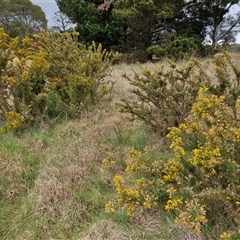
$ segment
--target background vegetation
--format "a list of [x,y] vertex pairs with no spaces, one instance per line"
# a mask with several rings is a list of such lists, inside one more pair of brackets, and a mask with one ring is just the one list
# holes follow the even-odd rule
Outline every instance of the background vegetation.
[[[240,162],[239,141],[240,81],[239,46],[218,48],[223,51],[214,55],[217,40],[223,37],[228,43],[239,20],[225,17],[234,2],[192,1],[187,3],[179,1],[122,1],[57,1],[65,15],[58,15],[77,24],[81,34],[75,31],[63,32],[53,30],[44,30],[44,18],[34,19],[36,10],[38,17],[44,16],[31,5],[33,11],[24,15],[29,22],[20,22],[13,7],[24,12],[25,0],[18,3],[14,1],[0,3],[10,15],[0,20],[0,40],[0,239],[175,239],[236,239],[240,239],[240,193],[239,182]],[[128,64],[137,60],[145,60],[153,54],[161,55],[158,63]],[[9,31],[8,26],[15,30],[15,23],[26,27],[23,35]],[[208,49],[201,44],[208,33],[215,44]],[[227,20],[228,28],[220,29]],[[4,25],[3,19],[9,19],[8,25]],[[140,19],[144,20],[142,25],[137,24]],[[115,53],[116,48],[124,54]],[[36,28],[31,23],[39,23]]]
[[[94,44],[89,48],[76,42],[77,35],[41,32],[32,39],[26,37],[22,42],[17,38],[11,38],[1,30],[2,48],[6,54],[2,54],[1,97],[1,146],[1,203],[0,234],[2,239],[34,239],[38,238],[79,239],[125,239],[239,239],[239,184],[238,180],[239,166],[239,65],[235,65],[240,54],[228,52],[210,59],[181,60],[176,63],[167,60],[157,64],[149,63],[142,65],[132,64],[112,64],[115,56],[98,47]],[[132,116],[134,121],[128,120]]]
[[45,14],[39,6],[34,4],[29,0],[10,0],[6,1],[2,0],[0,2],[0,27],[4,29],[6,33],[8,33],[12,37],[20,36],[19,37],[23,38],[28,35],[31,35],[38,32],[39,30],[47,28],[47,20]]
[[147,0],[107,0],[101,1],[97,0],[85,1],[63,0],[56,0],[60,10],[68,16],[72,22],[76,24],[76,30],[80,32],[79,40],[90,45],[92,40],[103,45],[104,48],[117,50],[122,53],[134,55],[134,60],[143,61],[147,59],[151,59],[152,55],[157,54],[160,58],[164,55],[175,58],[181,58],[185,54],[199,54],[201,57],[209,52],[204,50],[202,43],[206,38],[211,39],[213,49],[217,48],[219,41],[226,43],[233,43],[240,21],[240,13],[233,14],[234,11],[229,11],[232,6],[239,4],[239,0],[231,1],[226,0],[222,1],[203,0],[183,1],[170,0],[172,1],[158,0],[149,1]]

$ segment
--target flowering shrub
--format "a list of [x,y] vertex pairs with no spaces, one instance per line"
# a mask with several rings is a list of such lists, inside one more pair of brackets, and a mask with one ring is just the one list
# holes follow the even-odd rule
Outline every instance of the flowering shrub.
[[45,53],[40,47],[38,50],[34,49],[34,42],[29,37],[25,37],[21,42],[18,37],[12,39],[4,32],[3,28],[0,28],[0,102],[0,121],[6,125],[1,129],[16,129],[21,127],[25,123],[31,122],[36,115],[37,112],[42,111],[44,106],[41,104],[40,97],[43,91],[45,82],[44,75],[48,69],[49,65],[45,58]]
[[[116,175],[113,180],[117,195],[117,199],[114,201],[109,201],[105,206],[106,211],[113,212],[117,211],[120,206],[126,206],[128,216],[132,216],[136,210],[140,207],[144,209],[151,209],[153,205],[157,205],[157,198],[148,193],[148,188],[149,184],[143,176],[141,176],[141,172],[146,174],[149,170],[147,167],[147,163],[144,159],[141,153],[137,151],[132,147],[129,151],[129,156],[126,160],[127,166],[126,170],[126,174],[127,178],[121,175]],[[108,158],[103,160],[103,169],[107,170],[114,165],[108,163],[116,162],[113,159],[113,155],[110,155]]]
[[48,114],[58,115],[62,110],[66,115],[66,113],[74,115],[83,109],[89,106],[98,103],[100,99],[111,91],[112,82],[106,81],[105,78],[110,72],[110,67],[117,54],[110,53],[105,50],[103,50],[101,45],[96,46],[94,42],[88,49],[85,45],[78,43],[78,33],[74,31],[71,33],[66,32],[61,34],[52,32],[41,32],[34,36],[39,44],[47,53],[46,58],[50,64],[49,71],[45,74],[48,82]]
[[[239,177],[240,167],[240,152],[239,148],[240,142],[240,121],[239,117],[240,105],[240,99],[237,100],[234,109],[228,105],[227,97],[223,96],[218,96],[213,94],[206,88],[200,88],[195,102],[192,107],[192,113],[186,120],[177,127],[171,127],[167,136],[171,141],[170,149],[172,150],[172,155],[165,161],[160,159],[156,160],[151,159],[147,152],[141,153],[131,150],[127,159],[125,173],[121,177],[121,182],[115,185],[117,200],[116,202],[111,202],[111,209],[106,205],[106,210],[114,209],[125,206],[130,210],[130,215],[140,207],[144,207],[144,196],[148,196],[149,202],[148,209],[153,207],[157,204],[165,210],[174,212],[175,216],[175,222],[183,227],[188,229],[196,234],[200,234],[202,230],[202,226],[207,224],[214,228],[216,228],[224,222],[226,229],[231,230],[231,239],[239,239],[239,234],[238,230],[240,225],[239,219],[240,191],[240,181]],[[129,197],[125,191],[135,185],[132,195]],[[228,233],[222,233],[220,228],[218,231],[222,239],[227,239]],[[144,179],[141,185],[135,184],[140,179]]]
[[98,103],[100,99],[111,91],[113,83],[105,80],[105,78],[109,72],[109,68],[116,54],[109,53],[102,49],[101,44],[97,47],[94,43],[89,48],[77,42],[78,33],[74,32],[72,34],[68,33],[59,34],[59,33],[44,32],[34,35],[34,38],[25,37],[21,42],[18,37],[11,39],[0,27],[0,118],[1,130],[8,129],[19,129],[25,125],[33,123],[37,118],[50,117],[55,117],[62,113],[67,114],[72,116],[77,114],[84,108]]
[[133,79],[127,77],[131,85],[137,87],[130,91],[136,96],[136,100],[123,99],[120,104],[121,108],[120,111],[130,113],[132,118],[141,120],[147,125],[151,126],[156,131],[167,135],[169,127],[177,126],[184,121],[185,118],[189,116],[193,103],[196,101],[197,93],[200,87],[208,87],[210,92],[218,96],[224,95],[226,98],[226,104],[235,112],[235,105],[237,100],[240,95],[240,71],[232,61],[229,55],[226,53],[219,55],[212,59],[215,67],[215,81],[209,78],[207,74],[202,68],[200,63],[196,60],[191,61],[181,68],[177,68],[173,62],[169,61],[170,65],[170,70],[164,71],[164,67],[158,67],[157,71],[152,72],[146,68],[139,76],[137,73]]
[[120,104],[121,108],[120,111],[130,113],[133,119],[139,119],[145,122],[146,124],[151,126],[157,132],[165,134],[168,132],[168,127],[173,126],[178,126],[189,114],[191,110],[191,107],[196,98],[199,87],[209,85],[209,79],[200,67],[200,63],[194,59],[181,68],[177,68],[175,63],[174,63],[169,60],[170,70],[165,71],[163,67],[159,67],[155,73],[147,69],[143,70],[142,75],[135,74],[135,78],[133,79],[128,78],[130,84],[137,87],[130,91],[138,98],[135,100],[123,99]]

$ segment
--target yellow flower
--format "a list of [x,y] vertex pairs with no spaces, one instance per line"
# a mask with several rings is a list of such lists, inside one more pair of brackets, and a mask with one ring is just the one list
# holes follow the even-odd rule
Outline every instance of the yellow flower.
[[175,210],[179,210],[179,205],[183,203],[181,199],[169,199],[167,202],[166,206],[165,204],[165,209],[166,211]]
[[22,125],[24,121],[24,117],[18,113],[14,111],[10,111],[5,113],[6,121],[6,126],[4,126],[8,129],[16,129],[22,126]]
[[114,207],[113,207],[111,202],[107,202],[105,205],[105,211],[108,212],[112,212],[112,213],[116,211]]
[[226,232],[223,232],[220,236],[221,239],[230,239],[231,238],[231,234]]

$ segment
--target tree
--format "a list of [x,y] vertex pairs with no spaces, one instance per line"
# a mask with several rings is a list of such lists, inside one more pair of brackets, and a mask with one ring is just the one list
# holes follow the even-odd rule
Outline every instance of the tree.
[[191,49],[191,53],[202,52],[203,48],[202,43],[207,36],[211,37],[215,45],[221,40],[225,39],[227,42],[231,37],[234,29],[238,24],[240,20],[240,12],[234,19],[230,12],[230,8],[235,4],[240,2],[237,0],[144,0],[93,0],[89,1],[85,0],[78,1],[72,0],[57,0],[60,10],[67,14],[73,22],[77,23],[77,29],[80,33],[80,41],[90,44],[92,40],[103,43],[104,48],[114,45],[118,45],[118,48],[124,52],[139,53],[149,57],[155,52],[146,50],[155,45],[160,46],[164,46],[164,49],[169,49],[168,44],[176,50],[181,49],[184,51]]
[[240,23],[240,11],[234,18],[230,12],[231,7],[235,4],[240,3],[238,0],[188,0],[178,1],[172,0],[168,1],[162,0],[114,0],[114,12],[116,16],[127,24],[130,38],[134,44],[134,48],[146,48],[153,44],[162,44],[176,39],[176,35],[183,39],[186,38],[192,38],[199,50],[201,47],[201,42],[209,35],[212,39],[215,47],[220,40],[227,40],[231,38],[232,32]]
[[196,26],[202,25],[202,29],[204,29],[204,36],[209,35],[212,40],[215,47],[217,47],[219,40],[227,40],[231,35],[233,30],[240,22],[240,16],[239,12],[234,18],[230,13],[230,10],[233,5],[240,3],[238,0],[192,0],[187,3],[185,9],[185,15],[187,20],[192,22]]
[[65,32],[67,31],[69,27],[73,25],[71,21],[66,14],[62,13],[61,11],[57,11],[56,13],[55,11],[53,18],[52,18],[53,20],[60,29],[60,31]]
[[[139,51],[144,51],[146,52],[147,48],[151,46],[153,42],[157,42],[160,35],[165,37],[173,32],[174,28],[171,25],[174,20],[184,4],[184,0],[173,0],[169,1],[165,0],[115,0],[114,5],[114,13],[117,18],[124,22],[127,26],[127,31],[125,32],[128,45],[128,50],[133,49]],[[171,24],[169,21],[167,20],[171,19]]]
[[41,29],[45,29],[47,26],[47,20],[45,14],[39,6],[35,5],[29,0],[0,0],[0,27],[4,28],[6,33],[7,33],[12,37],[18,36],[23,37],[27,35],[30,35],[37,32]]
[[56,0],[58,6],[61,12],[65,13],[73,23],[76,23],[76,30],[80,33],[79,37],[79,41],[91,46],[92,41],[103,44],[103,48],[111,48],[114,46],[118,45],[121,34],[122,28],[121,24],[112,14],[113,7],[111,3],[108,7],[98,7],[102,5],[103,1],[99,0],[83,0],[79,1],[71,0]]

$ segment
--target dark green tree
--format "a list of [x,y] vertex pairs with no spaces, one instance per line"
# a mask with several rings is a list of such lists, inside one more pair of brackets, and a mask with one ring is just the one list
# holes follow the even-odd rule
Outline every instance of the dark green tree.
[[[77,29],[80,33],[80,41],[90,44],[92,40],[103,44],[104,48],[118,45],[118,50],[124,52],[135,53],[150,57],[159,46],[165,48],[157,51],[158,52],[168,51],[168,55],[172,55],[168,50],[173,50],[175,55],[180,50],[183,57],[185,51],[191,54],[203,51],[202,41],[209,35],[212,38],[215,45],[221,39],[229,39],[233,29],[240,20],[240,16],[234,19],[228,16],[229,11],[231,6],[239,2],[238,0],[189,0],[112,0],[57,0],[59,8],[63,12],[71,19],[73,23],[77,23]],[[228,23],[228,27],[226,29],[226,23]],[[150,47],[152,51],[147,51]]]
[[230,8],[235,4],[240,3],[240,1],[236,0],[191,0],[186,4],[185,11],[185,20],[192,23],[193,28],[196,33],[198,33],[200,29],[205,38],[208,34],[211,38],[215,47],[217,46],[219,40],[228,39],[231,35],[234,28],[239,22],[240,24],[240,19],[239,14],[235,19],[231,16],[230,12]]
[[103,47],[108,49],[119,44],[119,40],[121,36],[122,25],[112,14],[113,4],[112,6],[112,1],[94,0],[81,0],[77,1],[73,0],[56,0],[58,6],[61,12],[65,13],[74,24],[76,24],[76,31],[80,32],[79,39],[80,41],[88,45],[89,45],[94,41],[97,43],[102,43]]
[[173,0],[169,1],[163,0],[115,0],[113,14],[119,19],[127,26],[125,33],[125,37],[127,45],[128,51],[142,51],[146,53],[146,49],[152,45],[152,43],[157,41],[159,36],[167,35],[171,33],[173,29],[172,28],[167,20],[170,19],[174,19],[174,16],[181,10],[185,0]]
[[45,29],[47,26],[47,20],[45,14],[42,10],[40,6],[35,5],[29,0],[0,0],[0,27],[4,28],[5,32],[9,34],[9,36],[13,37],[18,36],[23,37],[27,35],[30,35],[37,32],[41,29]]

